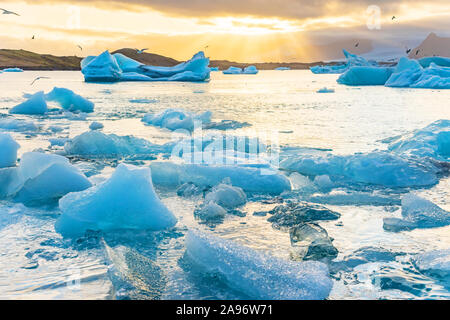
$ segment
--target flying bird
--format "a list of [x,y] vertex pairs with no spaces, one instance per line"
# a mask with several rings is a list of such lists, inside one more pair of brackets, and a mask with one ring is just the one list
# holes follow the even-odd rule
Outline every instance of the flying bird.
[[415,55],[417,56],[420,51],[420,49],[417,50]]
[[409,54],[410,53],[412,49],[407,49],[406,52],[406,54]]
[[83,49],[81,45],[77,45],[78,48],[82,51],[83,51]]
[[31,39],[34,40],[35,39],[35,35],[33,35]]
[[137,54],[141,54],[148,50],[148,48],[143,49],[139,50],[140,49],[135,49],[137,53]]
[[29,85],[33,85],[36,81],[43,79],[51,79],[48,77],[37,77],[37,78],[33,80],[33,82]]
[[0,8],[1,11],[2,9],[3,13],[1,14],[10,14],[18,16],[20,16],[20,15],[14,12],[4,9]]
[[359,46],[359,42],[355,44],[355,47],[358,47]]
[[393,15],[392,20],[396,19],[396,16],[394,16]]

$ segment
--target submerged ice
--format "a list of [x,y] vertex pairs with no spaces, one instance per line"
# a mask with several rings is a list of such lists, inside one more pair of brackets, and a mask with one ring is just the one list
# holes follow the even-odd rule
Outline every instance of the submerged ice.
[[299,262],[287,261],[261,253],[228,240],[224,240],[214,236],[196,231],[190,231],[187,236],[186,254],[201,271],[220,276],[230,287],[244,294],[251,299],[276,300],[319,300],[327,298],[332,288],[332,282],[328,274],[328,269],[325,264],[313,261]]

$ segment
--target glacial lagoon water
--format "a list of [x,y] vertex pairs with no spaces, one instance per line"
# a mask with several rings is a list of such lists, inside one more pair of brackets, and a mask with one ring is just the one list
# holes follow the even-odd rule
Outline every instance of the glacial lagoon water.
[[[18,154],[38,149],[55,153],[62,149],[50,147],[49,138],[72,138],[88,130],[93,120],[104,124],[103,133],[122,135],[132,135],[162,145],[180,134],[143,124],[140,119],[148,112],[157,113],[169,108],[178,108],[197,113],[211,111],[213,120],[233,120],[248,122],[252,126],[230,131],[232,135],[259,137],[277,141],[281,146],[329,149],[335,154],[342,155],[386,149],[385,139],[422,128],[439,119],[450,119],[450,90],[398,89],[383,87],[352,87],[336,84],[337,75],[315,75],[308,71],[262,71],[257,75],[225,75],[213,72],[209,83],[157,82],[127,82],[103,84],[85,83],[80,72],[62,72],[28,71],[0,75],[0,113],[6,116],[10,108],[25,100],[23,94],[51,90],[56,86],[70,89],[95,103],[95,111],[84,120],[71,120],[66,117],[26,116],[14,115],[16,119],[31,120],[41,128],[36,132],[11,132],[21,147]],[[157,188],[157,194],[178,219],[176,228],[160,232],[141,231],[93,233],[78,239],[64,239],[53,229],[60,212],[57,207],[28,208],[18,203],[0,200],[0,299],[242,299],[248,297],[215,277],[198,272],[185,256],[185,239],[189,229],[207,230],[218,236],[286,260],[290,259],[292,249],[288,232],[274,229],[266,217],[252,214],[273,209],[275,204],[263,203],[252,196],[242,210],[247,216],[227,215],[222,224],[202,224],[193,213],[201,197],[181,197],[173,190]],[[349,205],[324,204],[328,208],[342,214],[339,220],[319,223],[327,231],[339,253],[330,268],[333,288],[328,299],[450,299],[450,282],[419,272],[412,261],[412,255],[436,249],[448,249],[450,245],[450,226],[395,233],[383,230],[383,218],[399,216],[399,204],[378,206],[353,203]],[[115,159],[104,161],[71,158],[72,162],[95,183],[109,177],[119,162]],[[412,190],[449,212],[450,208],[450,178],[446,175],[434,187]],[[351,268],[338,268],[339,263],[358,252],[372,252],[381,249],[364,263]],[[384,194],[400,197],[409,190],[383,190]],[[148,165],[151,160],[127,159],[128,164]],[[316,93],[323,87],[336,90],[329,93]],[[50,77],[38,81],[31,87],[31,82],[38,76]],[[62,127],[62,131],[52,133],[50,126]]]

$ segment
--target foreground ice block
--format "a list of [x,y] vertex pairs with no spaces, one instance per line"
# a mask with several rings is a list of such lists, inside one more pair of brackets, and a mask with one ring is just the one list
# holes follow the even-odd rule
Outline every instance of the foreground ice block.
[[442,161],[448,161],[450,157],[450,120],[441,119],[434,122],[424,128],[402,136],[390,142],[388,149],[393,152],[407,156],[430,157]]
[[355,66],[350,68],[338,78],[337,82],[341,84],[357,86],[364,85],[384,85],[389,78],[392,74],[394,70],[391,68],[386,68],[367,66]]
[[235,187],[225,183],[222,183],[215,187],[214,187],[212,191],[205,196],[205,201],[209,202],[213,202],[223,207],[228,209],[232,209],[241,206],[245,204],[247,200],[246,194],[244,192],[241,188]]
[[36,152],[30,152],[22,155],[19,167],[17,169],[17,178],[11,181],[8,194],[16,201],[28,204],[40,204],[52,202],[70,192],[79,191],[84,190],[92,185],[89,181],[77,168],[70,164],[67,158],[57,155],[47,154]]
[[384,230],[393,231],[411,230],[417,228],[435,228],[450,225],[450,212],[446,211],[429,201],[413,194],[409,194],[402,198],[402,215],[403,219],[391,218],[384,218]]
[[149,113],[144,116],[142,120],[146,124],[168,129],[173,131],[183,129],[192,132],[195,126],[195,121],[197,121],[201,124],[206,124],[211,122],[211,112],[208,111],[204,113],[200,114],[196,114],[179,109],[167,109],[157,115]]
[[164,152],[170,152],[170,146],[167,147],[154,144],[144,139],[137,138],[133,136],[118,136],[114,134],[106,134],[96,130],[83,133],[69,141],[63,146],[67,154],[88,157],[100,157],[109,158],[118,156],[137,155],[152,155]]
[[36,93],[28,98],[28,100],[16,106],[9,110],[9,114],[20,114],[41,115],[47,113],[47,104],[45,98],[44,92],[42,91]]
[[154,190],[151,178],[150,168],[141,168],[129,165],[120,164],[108,180],[98,185],[81,192],[69,194],[61,199],[59,204],[62,214],[55,224],[56,231],[66,237],[82,236],[87,230],[100,230],[105,232],[122,229],[160,230],[172,227],[178,222],[175,217],[160,200]]
[[430,186],[438,183],[438,177],[439,169],[431,163],[414,159],[406,159],[391,153],[380,151],[375,151],[370,153],[359,153],[352,155],[341,156],[327,153],[311,154],[301,154],[297,156],[291,156],[287,158],[280,163],[281,168],[287,170],[310,176],[327,175],[335,181],[355,185],[359,183],[389,187],[418,187]]
[[447,278],[449,281],[450,273],[450,249],[445,249],[443,250],[436,250],[416,255],[413,259],[413,263],[419,270],[432,276],[436,276],[440,278]]
[[155,184],[170,187],[177,187],[185,183],[192,183],[198,186],[212,187],[220,183],[227,177],[233,186],[241,188],[246,192],[273,194],[277,195],[292,188],[290,182],[285,176],[274,171],[270,174],[262,171],[257,168],[244,166],[210,165],[186,164],[179,164],[171,162],[151,162],[152,177]]
[[53,90],[46,94],[45,99],[48,101],[53,101],[58,103],[62,108],[71,112],[78,111],[88,113],[94,112],[94,103],[68,89],[55,87]]
[[84,74],[86,82],[104,82],[127,81],[199,81],[206,81],[210,79],[209,59],[205,57],[203,52],[196,53],[190,60],[171,67],[147,66],[121,54],[117,54],[111,55],[107,50],[100,55],[96,57],[91,56],[84,59],[81,63],[82,73]]
[[12,138],[10,134],[2,133],[0,133],[0,168],[11,167],[16,165],[17,157],[17,151],[20,147],[20,145]]
[[329,271],[325,264],[313,261],[299,262],[286,261],[254,250],[231,241],[222,239],[209,234],[196,231],[190,231],[187,236],[186,254],[201,271],[217,275],[230,287],[244,294],[251,299],[266,300],[319,300],[327,298],[332,288],[332,281],[329,277]]

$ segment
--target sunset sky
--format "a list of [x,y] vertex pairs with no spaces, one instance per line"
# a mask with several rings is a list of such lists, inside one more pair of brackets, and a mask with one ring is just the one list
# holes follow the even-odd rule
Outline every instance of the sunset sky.
[[[18,12],[20,16],[0,14],[0,48],[23,49],[44,53],[84,56],[90,54],[97,54],[106,49],[113,50],[125,47],[148,48],[150,52],[166,55],[183,61],[207,46],[206,54],[214,59],[224,59],[249,62],[264,61],[312,61],[334,58],[342,47],[353,47],[354,41],[361,41],[361,52],[386,48],[403,48],[417,45],[432,31],[441,36],[450,36],[450,0],[375,1],[275,0],[143,0],[86,1],[54,0],[0,1],[0,8]],[[380,8],[380,29],[374,28],[376,21],[376,12],[367,8],[373,4]],[[83,53],[78,49],[77,44],[84,48]],[[392,20],[394,14],[397,18]]]

